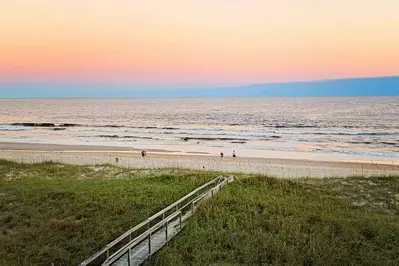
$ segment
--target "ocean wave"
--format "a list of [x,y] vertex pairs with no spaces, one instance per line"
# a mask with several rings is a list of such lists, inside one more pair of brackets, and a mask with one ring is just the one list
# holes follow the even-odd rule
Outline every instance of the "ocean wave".
[[151,139],[153,140],[158,138],[149,137],[137,136],[133,136],[125,135],[127,136],[111,135],[98,135],[94,137],[104,138],[108,138],[121,139],[146,139],[151,140]]
[[397,147],[399,146],[399,144],[394,142],[382,141],[381,143],[385,145]]
[[[161,126],[135,126],[112,124],[103,125],[97,124],[58,123],[38,122],[24,122],[20,123],[6,124],[11,126],[30,127],[58,127],[63,128],[72,127],[95,128],[115,128],[138,129],[157,130],[157,132],[148,132],[152,133],[179,134],[198,135],[242,135],[252,137],[269,137],[272,133],[307,135],[311,134],[316,135],[353,135],[376,136],[399,135],[399,131],[391,132],[372,131],[366,130],[356,129],[352,126],[347,126],[337,127],[331,126],[332,130],[324,130],[320,127],[315,125],[298,124],[292,125],[272,125],[266,126],[275,129],[283,129],[281,130],[272,130],[264,132],[264,131],[251,130],[233,131],[218,129],[185,129],[177,127]],[[302,131],[289,130],[292,129],[297,129],[301,128],[306,129]],[[344,130],[334,129],[336,128],[340,128]],[[232,125],[241,125],[239,124],[229,124]]]
[[347,143],[353,144],[357,144],[376,145],[383,145],[397,147],[399,146],[399,144],[395,142],[387,141],[378,141],[374,140],[376,141],[348,141]]
[[16,125],[0,125],[0,131],[21,131],[26,129],[25,127]]
[[[337,125],[332,124],[322,123],[319,122],[318,124],[293,124],[289,123],[285,124],[259,124],[267,128],[278,128],[276,129],[283,128],[289,129],[304,128],[312,128],[316,129],[325,128],[337,128],[352,129],[356,129],[360,128],[357,126],[349,125],[335,124]],[[379,125],[371,125],[366,127],[369,129],[399,129],[399,126],[391,125],[393,126]],[[249,124],[234,124],[237,125],[246,126]]]
[[372,144],[376,144],[375,142],[371,141],[349,141],[346,143],[353,144],[364,144],[368,145]]
[[12,126],[33,127],[80,127],[101,128],[127,128],[148,129],[153,129],[174,130],[178,130],[181,128],[175,127],[167,127],[145,126],[131,126],[127,125],[107,124],[103,125],[99,124],[88,124],[66,123],[56,123],[30,122],[19,122],[17,123],[6,124]]
[[382,136],[397,135],[398,133],[379,132],[361,132],[357,133],[347,132],[340,132],[338,133],[316,133],[314,134],[329,135],[348,135],[371,136]]
[[220,140],[225,141],[248,141],[248,139],[238,138],[220,137],[210,138],[212,137],[182,137],[184,138],[180,138],[184,141],[195,140],[212,141]]
[[399,158],[399,154],[397,153],[384,152],[366,151],[348,150],[347,150],[328,149],[324,150],[323,151],[323,152],[332,153],[337,153],[348,154],[366,156],[380,157]]
[[251,149],[261,150],[280,151],[300,152],[319,153],[332,154],[337,153],[342,154],[357,155],[369,157],[370,156],[374,157],[389,158],[399,158],[399,153],[391,152],[366,151],[361,151],[345,149],[326,149],[320,148],[300,149],[292,147],[251,147]]
[[53,123],[13,123],[8,125],[13,126],[30,127],[54,127],[57,125]]
[[316,131],[302,131],[298,132],[298,131],[293,132],[295,131],[287,132],[289,131],[283,132],[279,132],[282,134],[288,134],[307,135],[326,135],[347,136],[390,136],[399,135],[399,132],[379,132],[359,131],[336,131],[322,130],[318,130]]

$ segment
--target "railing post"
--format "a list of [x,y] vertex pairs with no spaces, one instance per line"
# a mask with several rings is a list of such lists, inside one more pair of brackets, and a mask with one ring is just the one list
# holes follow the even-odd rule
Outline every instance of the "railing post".
[[149,232],[148,237],[148,251],[150,257],[151,255],[151,232]]
[[191,205],[192,213],[193,215],[194,213],[194,203],[193,201]]
[[215,196],[214,195],[214,188],[212,188],[211,191],[211,197]]
[[180,212],[179,219],[180,227],[180,231],[182,228],[182,212]]
[[131,249],[128,249],[128,266],[131,266]]
[[107,260],[109,257],[109,249],[107,249],[106,256]]
[[168,221],[166,221],[166,222],[165,226],[166,224],[165,231],[165,240],[167,244],[168,242]]

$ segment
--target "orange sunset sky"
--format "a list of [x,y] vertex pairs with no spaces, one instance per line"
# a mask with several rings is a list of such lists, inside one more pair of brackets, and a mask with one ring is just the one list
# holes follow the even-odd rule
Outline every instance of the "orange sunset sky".
[[0,11],[0,81],[12,82],[17,81],[94,81],[161,83],[199,83],[230,84],[370,76],[385,76],[399,74],[399,0],[290,0],[271,1],[265,0],[151,0],[140,1],[130,0],[13,0],[2,1]]

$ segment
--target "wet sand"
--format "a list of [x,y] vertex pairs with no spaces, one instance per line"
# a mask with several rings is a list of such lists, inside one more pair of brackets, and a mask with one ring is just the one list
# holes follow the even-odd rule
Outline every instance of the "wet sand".
[[0,143],[0,158],[25,163],[37,163],[51,161],[62,163],[85,165],[106,164],[113,164],[126,167],[139,168],[169,168],[167,167],[194,169],[195,170],[211,170],[232,172],[255,173],[278,177],[287,177],[291,178],[302,177],[335,177],[358,176],[393,175],[399,175],[399,166],[394,162],[390,164],[359,162],[334,162],[303,160],[297,159],[236,158],[226,157],[222,158],[203,154],[197,154],[183,155],[172,151],[158,150],[147,150],[147,156],[145,159],[141,158],[140,151],[122,147],[88,146],[28,144],[18,143]]

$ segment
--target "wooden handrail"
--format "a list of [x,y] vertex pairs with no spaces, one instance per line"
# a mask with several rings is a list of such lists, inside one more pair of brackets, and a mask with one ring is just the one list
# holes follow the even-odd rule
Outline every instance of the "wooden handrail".
[[130,249],[134,246],[139,243],[143,240],[148,237],[149,234],[154,232],[168,222],[173,219],[180,215],[181,211],[177,211],[155,225],[149,229],[120,249],[107,259],[107,264],[111,264],[117,260],[125,254]]

